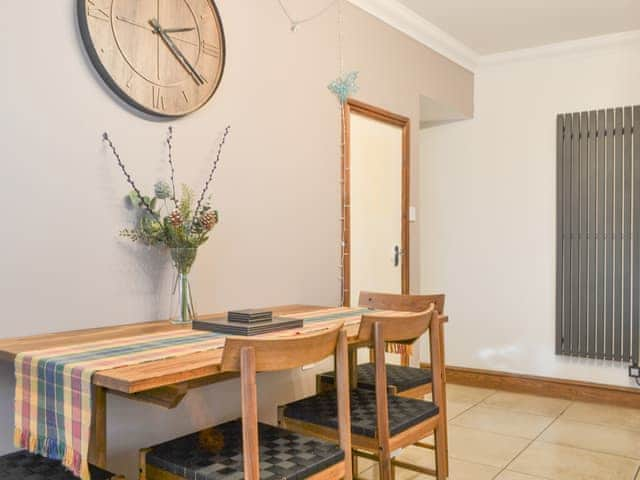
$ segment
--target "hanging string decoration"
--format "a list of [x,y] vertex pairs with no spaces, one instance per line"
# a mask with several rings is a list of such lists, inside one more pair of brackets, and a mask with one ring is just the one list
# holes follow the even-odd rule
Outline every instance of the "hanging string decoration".
[[342,0],[338,0],[338,55],[339,77],[331,83],[328,87],[338,98],[338,113],[341,124],[339,147],[339,153],[341,160],[341,170],[339,183],[341,191],[341,214],[340,218],[341,230],[339,274],[340,290],[340,305],[345,305],[348,300],[345,295],[345,290],[346,286],[345,282],[346,254],[346,228],[347,208],[349,208],[346,202],[347,196],[347,187],[346,183],[347,173],[347,167],[344,156],[346,141],[346,119],[344,106],[349,96],[354,94],[358,88],[356,82],[358,76],[358,72],[351,72],[345,78],[344,73],[343,32],[344,17],[343,19]]
[[353,71],[333,81],[328,85],[328,89],[337,96],[341,104],[345,103],[347,99],[357,92],[359,88],[356,83],[359,72]]
[[337,4],[338,28],[337,32],[339,76],[329,84],[328,89],[338,98],[338,112],[341,123],[340,139],[338,144],[342,166],[340,175],[341,201],[341,214],[340,218],[341,226],[340,259],[339,269],[340,293],[340,305],[346,304],[345,290],[346,234],[346,215],[348,206],[346,202],[347,195],[345,179],[347,178],[347,167],[344,161],[344,156],[346,136],[345,102],[358,91],[357,81],[359,72],[351,71],[345,75],[344,70],[343,37],[343,27],[344,21],[342,4],[343,0],[332,0],[324,7],[315,13],[305,18],[294,18],[289,12],[285,5],[283,0],[277,0],[284,14],[290,22],[290,28],[292,32],[296,32],[300,25],[314,20],[323,15]]
[[328,11],[331,7],[340,0],[334,0],[332,1],[320,10],[313,14],[309,16],[304,18],[296,19],[291,16],[284,3],[283,0],[277,0],[283,12],[288,19],[290,23],[290,29],[292,32],[296,32],[299,26],[305,23],[310,22],[318,18]]

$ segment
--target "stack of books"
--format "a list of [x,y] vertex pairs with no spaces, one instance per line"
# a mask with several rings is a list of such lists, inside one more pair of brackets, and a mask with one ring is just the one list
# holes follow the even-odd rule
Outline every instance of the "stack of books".
[[251,309],[243,310],[228,311],[227,318],[201,319],[193,322],[193,328],[199,330],[205,330],[228,335],[251,336],[269,333],[283,330],[301,328],[303,327],[303,320],[292,318],[273,318],[271,311]]
[[272,312],[270,311],[254,309],[246,309],[244,310],[229,311],[227,317],[230,322],[252,323],[256,322],[267,321],[272,321]]

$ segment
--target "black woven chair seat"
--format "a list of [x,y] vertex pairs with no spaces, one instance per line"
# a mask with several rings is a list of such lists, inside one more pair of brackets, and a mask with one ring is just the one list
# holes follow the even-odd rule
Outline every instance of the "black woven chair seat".
[[[0,457],[0,478],[3,480],[75,480],[78,478],[61,465],[60,461],[50,459],[24,451],[20,451]],[[90,465],[91,480],[109,480],[115,477],[115,475]]]
[[[309,397],[286,405],[284,412],[285,417],[333,429],[338,429],[336,394],[334,390]],[[388,399],[389,409],[389,422],[391,435],[396,435],[409,428],[438,414],[439,410],[437,406],[431,402],[389,395]],[[375,438],[377,426],[375,391],[363,389],[356,389],[351,391],[350,402],[352,433]]]
[[[399,393],[418,387],[430,384],[432,381],[432,375],[431,370],[418,368],[386,364],[387,378],[387,385],[394,386]],[[375,363],[358,364],[358,388],[371,390],[375,389]],[[335,372],[321,373],[320,378],[323,383],[331,385],[335,384]]]
[[[238,480],[243,478],[242,427],[240,419],[229,422],[152,447],[147,454],[146,459],[147,464],[190,480],[210,480],[215,479]],[[337,445],[264,424],[259,423],[260,480],[273,479],[302,479],[319,472],[344,460],[344,453]]]

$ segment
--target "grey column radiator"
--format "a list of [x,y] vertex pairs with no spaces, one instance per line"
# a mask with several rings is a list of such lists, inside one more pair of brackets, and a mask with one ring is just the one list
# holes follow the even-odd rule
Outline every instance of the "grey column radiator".
[[583,357],[607,359],[637,363],[640,352],[640,106],[557,115],[557,238],[556,293],[556,353]]

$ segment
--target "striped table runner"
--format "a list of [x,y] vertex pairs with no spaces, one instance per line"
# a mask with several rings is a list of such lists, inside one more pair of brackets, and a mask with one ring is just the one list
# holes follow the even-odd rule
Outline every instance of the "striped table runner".
[[77,476],[84,480],[90,480],[88,465],[88,456],[92,410],[92,376],[97,371],[126,366],[220,348],[224,343],[224,337],[218,334],[186,330],[115,339],[30,352],[19,353],[15,360],[16,391],[15,396],[15,422],[14,443],[18,447],[43,456],[59,460]]
[[335,308],[324,308],[320,310],[305,312],[301,313],[282,315],[286,318],[294,318],[303,319],[305,327],[314,324],[329,324],[336,321],[344,321],[344,325],[347,326],[359,323],[363,314],[376,312],[373,310],[362,307],[355,308],[345,307],[337,307]]
[[[290,318],[302,318],[305,325],[330,323],[337,320],[343,320],[345,326],[355,325],[360,322],[362,315],[375,313],[376,315],[391,316],[398,316],[405,315],[405,312],[376,310],[363,307],[336,307],[338,308],[325,309],[299,314],[290,314],[284,316]],[[387,343],[385,348],[388,353],[404,354],[408,355],[412,355],[412,346],[403,344],[391,343]]]

